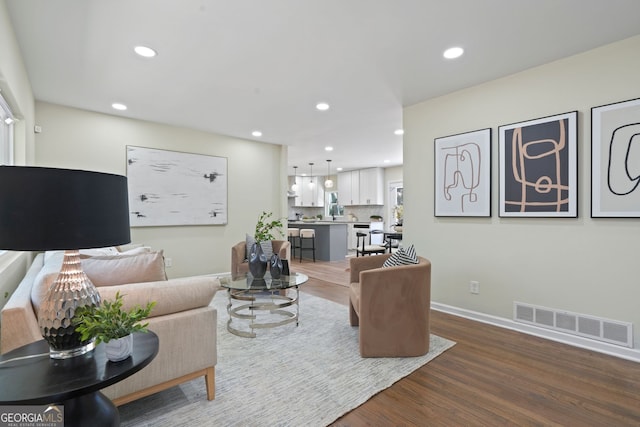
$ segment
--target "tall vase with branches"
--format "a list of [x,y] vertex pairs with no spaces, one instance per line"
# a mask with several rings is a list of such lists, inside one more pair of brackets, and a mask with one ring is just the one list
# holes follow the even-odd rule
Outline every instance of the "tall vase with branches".
[[267,260],[261,244],[275,239],[274,234],[281,236],[283,235],[282,228],[283,228],[282,219],[273,219],[273,213],[263,211],[257,221],[254,234],[255,244],[250,248],[249,263],[249,270],[255,278],[262,278],[266,271],[268,262],[272,262],[278,263],[279,259],[275,254],[276,259]]

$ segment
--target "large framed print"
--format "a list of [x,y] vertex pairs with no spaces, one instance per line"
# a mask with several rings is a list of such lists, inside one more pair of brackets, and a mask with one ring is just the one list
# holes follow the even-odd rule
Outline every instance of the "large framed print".
[[435,216],[491,217],[491,129],[484,129],[475,131],[434,139],[434,155],[435,167],[434,210]]
[[499,216],[504,217],[577,217],[578,184],[577,179],[577,111],[575,111],[499,127]]
[[592,148],[591,217],[640,217],[640,98],[626,101],[595,107],[591,109],[592,135]]
[[130,223],[132,227],[190,225],[221,225],[227,223],[227,158],[221,157],[132,146],[127,146],[127,170],[129,197]]

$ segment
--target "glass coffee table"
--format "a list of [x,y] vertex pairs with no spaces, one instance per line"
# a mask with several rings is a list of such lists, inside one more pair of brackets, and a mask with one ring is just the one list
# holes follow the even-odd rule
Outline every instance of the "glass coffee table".
[[254,278],[250,273],[236,277],[221,278],[221,285],[228,290],[228,301],[227,310],[229,317],[227,324],[227,330],[233,334],[243,337],[255,338],[257,329],[274,328],[295,322],[297,327],[299,316],[299,287],[309,279],[307,275],[300,273],[293,273],[289,275],[283,275],[274,280],[267,271],[263,279]]

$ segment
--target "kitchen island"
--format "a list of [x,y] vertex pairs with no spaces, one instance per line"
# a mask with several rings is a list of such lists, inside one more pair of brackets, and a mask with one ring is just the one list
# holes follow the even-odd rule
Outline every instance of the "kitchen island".
[[[288,221],[288,228],[303,228],[315,230],[315,244],[316,250],[315,256],[317,260],[330,261],[342,260],[347,256],[348,238],[348,228],[347,223],[341,222],[317,222],[295,221]],[[313,255],[312,251],[303,251],[302,259],[313,259]],[[310,241],[305,241],[305,248],[311,246]],[[299,259],[299,253],[297,250],[295,259]],[[293,248],[292,250],[292,259],[293,257]]]

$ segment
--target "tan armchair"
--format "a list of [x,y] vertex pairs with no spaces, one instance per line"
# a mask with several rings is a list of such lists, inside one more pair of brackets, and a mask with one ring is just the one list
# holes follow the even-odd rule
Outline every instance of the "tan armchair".
[[[249,271],[248,261],[246,257],[246,241],[241,241],[232,247],[231,254],[231,273],[234,278]],[[290,254],[291,246],[288,240],[273,240],[272,242],[273,252],[279,256],[283,260],[290,260]]]
[[360,353],[362,357],[409,357],[425,355],[429,350],[430,320],[430,290],[431,264],[429,260],[418,256],[419,264],[382,268],[383,262],[392,255],[387,254],[378,256],[350,258],[350,325],[359,327],[359,339]]

